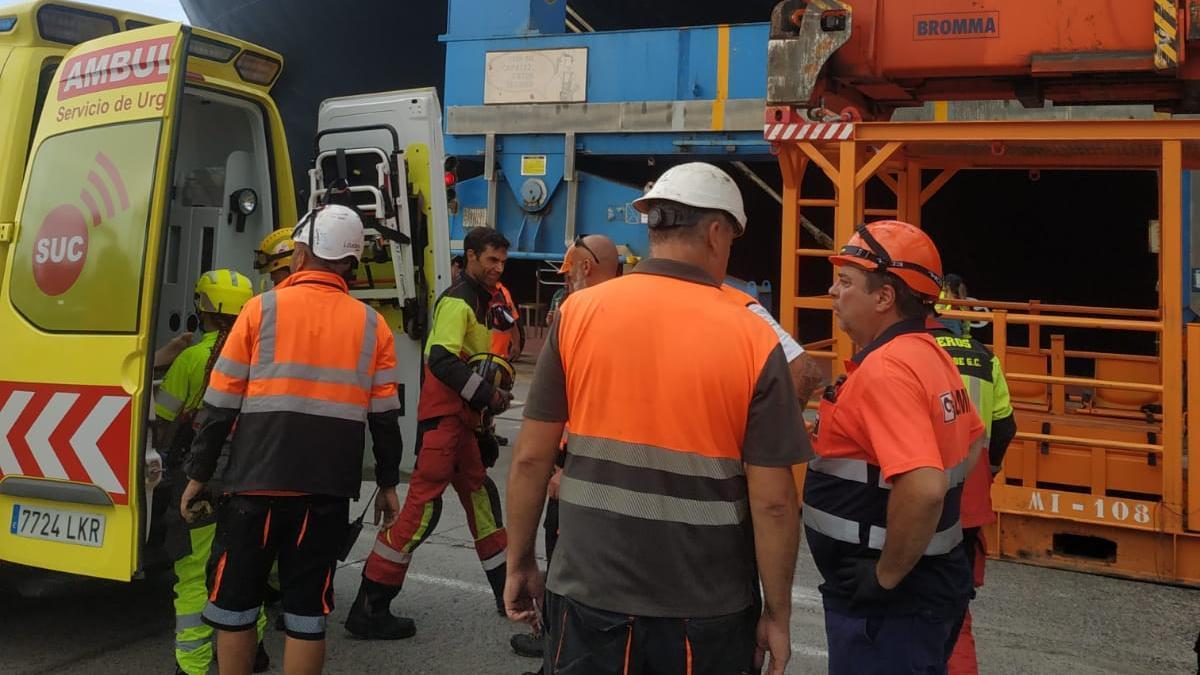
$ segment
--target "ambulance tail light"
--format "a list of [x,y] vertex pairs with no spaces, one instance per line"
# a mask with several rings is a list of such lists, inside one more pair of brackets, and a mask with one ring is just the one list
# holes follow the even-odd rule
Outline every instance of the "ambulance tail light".
[[37,14],[38,31],[43,39],[71,45],[77,44],[100,37],[118,32],[119,26],[116,17],[87,10],[49,4],[41,7]]
[[188,44],[188,55],[196,56],[221,63],[228,63],[239,51],[238,47],[216,40],[193,34]]
[[244,51],[236,60],[235,67],[239,75],[248,82],[261,85],[270,85],[275,79],[281,68],[281,63],[276,59],[260,54],[248,51]]

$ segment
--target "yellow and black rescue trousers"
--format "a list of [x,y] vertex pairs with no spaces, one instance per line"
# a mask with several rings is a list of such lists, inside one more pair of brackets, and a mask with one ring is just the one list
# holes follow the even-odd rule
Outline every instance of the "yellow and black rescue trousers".
[[[215,516],[209,516],[190,524],[175,516],[171,524],[176,530],[171,536],[173,543],[175,583],[173,588],[176,619],[175,659],[180,670],[189,675],[204,675],[208,673],[214,656],[213,628],[202,621],[202,612],[208,599],[206,568],[214,547],[216,528]],[[262,642],[267,619],[265,607],[259,605],[255,624],[258,642]],[[178,504],[178,495],[171,503]]]

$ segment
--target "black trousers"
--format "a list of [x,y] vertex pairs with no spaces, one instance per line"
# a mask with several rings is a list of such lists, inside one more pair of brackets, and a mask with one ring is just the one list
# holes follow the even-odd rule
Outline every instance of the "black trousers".
[[725,616],[686,619],[631,616],[593,608],[547,591],[545,614],[546,623],[543,673],[550,675],[677,675],[681,673],[696,675],[742,675],[756,672],[752,667],[757,617],[753,607]]

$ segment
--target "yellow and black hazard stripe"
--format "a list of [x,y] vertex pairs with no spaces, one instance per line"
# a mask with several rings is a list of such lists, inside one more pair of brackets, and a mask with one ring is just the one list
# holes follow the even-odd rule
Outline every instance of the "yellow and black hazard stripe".
[[1175,0],[1155,0],[1154,15],[1154,30],[1155,42],[1154,61],[1155,69],[1160,71],[1178,68],[1179,52],[1178,25],[1178,12]]

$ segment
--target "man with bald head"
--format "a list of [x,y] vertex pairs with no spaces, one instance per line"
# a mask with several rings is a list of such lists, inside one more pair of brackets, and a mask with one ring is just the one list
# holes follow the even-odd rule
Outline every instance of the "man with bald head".
[[[577,238],[567,251],[558,272],[564,276],[564,288],[552,303],[548,318],[552,324],[557,306],[568,294],[592,287],[616,277],[619,272],[619,256],[616,246],[609,237],[601,234],[592,234]],[[565,441],[560,448],[556,469],[547,488],[547,503],[544,524],[544,537],[547,560],[551,559],[558,537],[558,492],[565,460],[566,446]],[[542,637],[536,633],[523,633],[512,636],[510,644],[516,654],[533,658],[541,658],[543,653]]]

